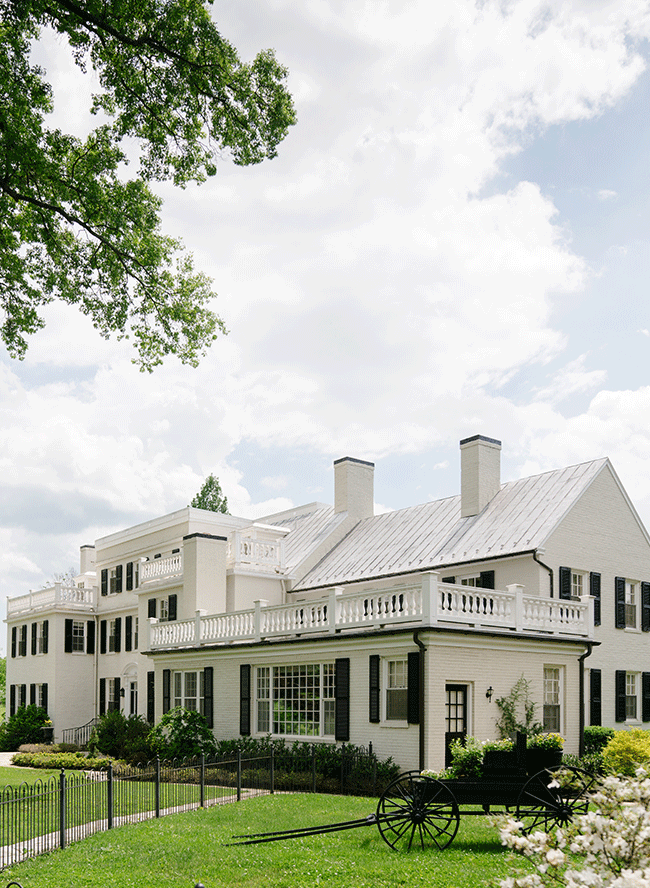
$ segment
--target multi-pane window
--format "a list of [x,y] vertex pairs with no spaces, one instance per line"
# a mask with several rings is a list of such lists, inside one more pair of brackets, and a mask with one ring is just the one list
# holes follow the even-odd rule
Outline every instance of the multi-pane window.
[[480,577],[478,575],[474,576],[461,578],[460,583],[461,585],[473,587],[480,587]]
[[626,688],[625,701],[626,719],[637,720],[637,705],[638,683],[638,678],[637,674],[628,672],[626,675]]
[[78,621],[74,620],[72,626],[72,652],[84,652],[85,624],[83,621]]
[[561,668],[554,666],[544,666],[543,689],[543,725],[544,731],[561,733]]
[[637,584],[626,580],[625,585],[625,624],[626,628],[637,628]]
[[115,652],[117,649],[117,619],[113,619],[109,621],[109,627],[108,648],[109,652]]
[[112,678],[108,680],[108,703],[107,707],[108,711],[120,710],[120,685],[121,687],[120,679]]
[[189,710],[204,712],[204,673],[201,671],[190,671],[186,672],[175,672],[173,676],[174,702],[174,707],[183,707]]
[[571,576],[571,594],[572,598],[580,598],[584,593],[584,575],[581,573],[572,571]]
[[169,598],[160,598],[159,617],[159,621],[164,622],[169,620]]
[[296,736],[332,736],[335,731],[335,668],[333,663],[322,664],[258,667],[256,674],[256,698],[257,732]]
[[133,649],[136,650],[138,649],[139,637],[139,619],[137,615],[133,619]]
[[386,691],[386,705],[385,716],[386,720],[395,720],[406,721],[408,713],[407,668],[407,659],[387,660]]

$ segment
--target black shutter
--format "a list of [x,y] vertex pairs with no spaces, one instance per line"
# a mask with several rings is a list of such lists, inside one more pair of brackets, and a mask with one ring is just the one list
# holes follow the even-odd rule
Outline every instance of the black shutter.
[[128,562],[126,565],[126,591],[130,591],[133,590],[133,576],[134,572],[133,567],[133,562]]
[[156,618],[156,606],[157,598],[150,598],[148,601],[148,618]]
[[590,572],[590,594],[594,599],[594,625],[598,626],[601,625],[601,574],[596,572]]
[[126,616],[125,621],[125,643],[124,647],[125,651],[132,651],[132,623],[133,619],[132,616]]
[[442,582],[445,583],[451,584],[455,584],[456,579],[455,576],[450,576],[442,578]]
[[123,565],[119,563],[116,567],[115,584],[115,589],[116,593],[122,593],[123,571]]
[[17,626],[13,626],[11,634],[11,654],[12,658],[15,658],[17,653]]
[[646,722],[650,720],[650,672],[642,672],[642,721]]
[[48,653],[49,637],[49,621],[44,619],[42,626],[42,636],[43,642],[42,651],[45,655]]
[[407,671],[407,721],[411,724],[418,724],[420,720],[420,651],[408,652]]
[[349,690],[350,680],[350,662],[349,658],[339,658],[335,660],[335,740],[344,742],[349,741],[350,731],[350,721],[349,712],[350,694]]
[[101,569],[101,595],[105,597],[108,593],[108,569]]
[[168,620],[172,621],[177,619],[177,594],[170,594],[168,597]]
[[380,723],[380,655],[370,655],[369,660],[369,723]]
[[37,643],[38,623],[31,623],[31,654],[36,656],[37,650]]
[[650,631],[650,582],[641,582],[641,629],[646,632]]
[[100,716],[104,714],[106,710],[106,679],[102,677],[99,681],[99,714]]
[[162,692],[163,714],[167,713],[171,707],[171,670],[165,668],[162,673]]
[[240,734],[248,737],[251,733],[251,666],[247,664],[240,664]]
[[623,670],[616,670],[615,675],[615,718],[616,722],[624,722],[626,718],[626,672]]
[[19,685],[19,690],[20,698],[19,703],[20,707],[25,707],[27,704],[27,686],[28,685],[24,684]]
[[153,726],[155,719],[155,671],[151,671],[147,673],[147,721]]
[[106,654],[107,642],[107,620],[100,620],[100,654]]
[[32,683],[30,685],[30,705],[35,705],[36,703],[36,684]]
[[9,713],[11,717],[16,713],[16,687],[13,683],[10,687],[10,709]]
[[571,567],[559,567],[559,598],[567,600],[571,599]]
[[95,654],[95,620],[88,620],[86,626],[87,624],[86,652],[88,654]]
[[41,705],[45,712],[48,713],[48,684],[44,683],[41,687],[41,696],[42,700]]
[[120,711],[121,707],[121,699],[120,695],[121,687],[121,683],[120,678],[114,678],[114,696],[115,698],[113,706],[115,711]]
[[495,574],[494,570],[489,570],[480,572],[480,587],[485,589],[489,589],[493,590],[495,587]]
[[213,667],[205,667],[203,671],[204,681],[204,715],[208,725],[208,727],[213,728]]
[[600,726],[602,723],[602,677],[600,669],[590,669],[590,725]]
[[27,656],[27,624],[23,624],[21,627],[20,650],[20,656]]
[[122,619],[119,617],[115,619],[115,652],[119,653],[121,650],[121,627]]
[[615,577],[615,628],[625,628],[626,621],[625,618],[625,578],[619,577]]
[[64,652],[68,653],[72,652],[73,646],[73,619],[65,619],[64,632]]

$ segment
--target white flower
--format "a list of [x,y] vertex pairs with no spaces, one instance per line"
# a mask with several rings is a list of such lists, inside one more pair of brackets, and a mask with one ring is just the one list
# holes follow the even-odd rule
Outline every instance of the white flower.
[[552,866],[556,867],[562,865],[566,859],[565,854],[561,850],[557,849],[550,849],[545,856],[548,863]]

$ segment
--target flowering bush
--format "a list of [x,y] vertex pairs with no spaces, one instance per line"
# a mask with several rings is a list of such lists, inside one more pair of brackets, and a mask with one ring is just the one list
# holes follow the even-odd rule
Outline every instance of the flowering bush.
[[639,729],[633,729],[628,731],[617,731],[607,744],[603,752],[603,761],[605,770],[610,773],[633,776],[641,765],[645,767],[650,764],[650,732]]
[[505,738],[500,740],[486,741],[483,745],[484,752],[491,751],[504,751],[506,752],[515,750],[515,744],[513,740]]
[[500,882],[501,888],[541,888],[545,886],[566,886],[570,888],[650,888],[650,780],[645,771],[639,769],[635,778],[606,777],[590,798],[593,809],[578,817],[565,827],[556,827],[548,833],[537,831],[527,836],[522,834],[523,824],[511,818],[501,823],[500,832],[503,844],[529,859],[536,866],[533,872],[508,878]]
[[530,749],[540,749],[549,751],[553,750],[562,750],[564,743],[564,739],[559,733],[548,733],[544,734],[537,734],[528,739],[527,747]]

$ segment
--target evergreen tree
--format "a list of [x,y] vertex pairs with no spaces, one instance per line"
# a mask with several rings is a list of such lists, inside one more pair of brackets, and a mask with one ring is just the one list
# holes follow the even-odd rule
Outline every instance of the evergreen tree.
[[191,501],[190,506],[196,508],[229,514],[228,509],[227,498],[223,495],[219,480],[211,473],[206,479],[200,490]]

